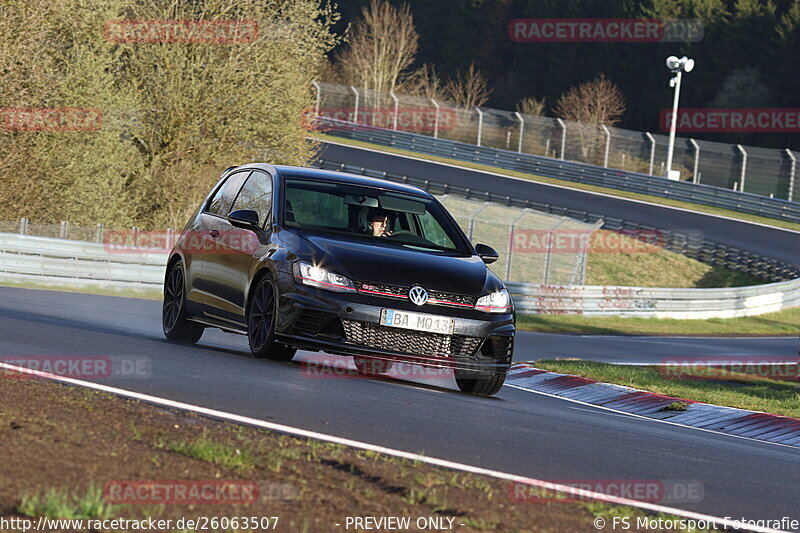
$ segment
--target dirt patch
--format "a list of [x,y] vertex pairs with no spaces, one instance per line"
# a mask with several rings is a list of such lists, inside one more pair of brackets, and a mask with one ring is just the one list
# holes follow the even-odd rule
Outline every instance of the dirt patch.
[[[417,531],[416,522],[420,517],[452,531],[528,531],[542,532],[595,531],[593,514],[581,503],[536,503],[512,501],[509,482],[467,474],[367,452],[223,422],[40,379],[18,378],[0,379],[0,440],[3,444],[4,460],[0,464],[0,517],[21,518],[20,506],[26,495],[40,495],[56,487],[82,494],[102,488],[104,502],[118,502],[105,517],[173,519],[207,517],[279,517],[276,531],[338,532],[367,530],[347,523],[348,517],[410,517],[410,531]],[[258,528],[206,523],[205,530],[264,530],[262,520]],[[157,482],[158,489],[136,490],[147,480]],[[230,490],[219,492],[207,487],[225,485]]]

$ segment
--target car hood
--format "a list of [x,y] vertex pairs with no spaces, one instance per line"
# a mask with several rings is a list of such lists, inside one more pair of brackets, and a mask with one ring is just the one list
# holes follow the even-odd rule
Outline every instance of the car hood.
[[478,256],[456,257],[421,251],[378,241],[355,239],[350,240],[292,231],[297,240],[292,246],[299,258],[309,260],[357,281],[400,286],[419,285],[427,289],[476,296],[483,295],[487,290],[496,290],[503,285]]

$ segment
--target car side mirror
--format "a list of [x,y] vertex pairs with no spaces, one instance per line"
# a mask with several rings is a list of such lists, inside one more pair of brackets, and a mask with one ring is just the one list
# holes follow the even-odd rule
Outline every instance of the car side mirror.
[[499,257],[498,252],[491,247],[487,245],[483,244],[476,244],[475,249],[477,253],[484,263],[489,264],[495,262]]
[[259,216],[257,211],[249,209],[242,209],[233,211],[228,215],[227,220],[235,226],[247,229],[257,229],[259,225]]

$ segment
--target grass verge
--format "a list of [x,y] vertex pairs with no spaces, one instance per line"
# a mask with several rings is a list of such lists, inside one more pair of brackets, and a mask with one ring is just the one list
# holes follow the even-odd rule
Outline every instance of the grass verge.
[[673,319],[603,316],[528,314],[518,314],[517,319],[517,328],[521,330],[554,333],[586,334],[637,335],[686,335],[735,336],[751,335],[780,336],[800,336],[800,307],[756,316],[725,319]]
[[[644,366],[618,365],[588,361],[566,360],[548,360],[535,363],[537,367],[555,372],[580,376],[604,382],[617,384],[675,397],[718,405],[765,412],[800,418],[800,389],[798,385],[798,363],[776,366],[742,365],[731,365],[725,368],[680,366],[676,364],[669,366]],[[675,406],[676,401],[668,410],[681,410],[681,406]]]
[[372,143],[363,142],[325,134],[314,134],[314,140],[327,141],[368,148],[440,162],[477,170],[482,170],[525,179],[537,182],[563,186],[568,188],[602,193],[618,197],[645,201],[656,204],[687,209],[700,212],[728,217],[740,220],[765,224],[792,230],[800,231],[800,224],[773,219],[704,205],[652,196],[609,188],[590,185],[531,174],[480,164],[404,150]]
[[24,282],[0,281],[0,286],[29,289],[91,294],[153,300],[160,300],[164,297],[161,288],[155,289],[141,289],[111,288],[98,285],[74,286],[35,282]]

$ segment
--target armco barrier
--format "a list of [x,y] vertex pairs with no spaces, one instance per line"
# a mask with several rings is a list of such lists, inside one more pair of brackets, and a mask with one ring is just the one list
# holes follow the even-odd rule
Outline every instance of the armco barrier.
[[499,203],[509,206],[532,209],[560,216],[565,216],[589,223],[603,221],[603,229],[614,230],[658,230],[663,237],[665,248],[710,265],[742,272],[764,280],[775,281],[782,281],[800,278],[800,266],[790,264],[730,246],[703,239],[694,234],[665,230],[634,222],[585,211],[535,201],[509,197],[490,192],[442,183],[430,180],[349,165],[338,162],[320,159],[316,161],[315,165],[328,170],[337,170],[411,184],[438,194],[454,194],[468,198]]
[[345,138],[378,144],[430,155],[471,162],[559,179],[722,208],[784,221],[800,223],[800,203],[706,185],[667,179],[634,172],[602,167],[469,144],[461,142],[435,138],[420,134],[375,128],[326,118],[319,120],[320,127],[328,134]]
[[[507,283],[518,310],[524,313],[607,315],[671,318],[724,318],[762,314],[800,305],[800,278],[788,281],[748,287],[717,289],[678,289],[623,287],[565,286],[519,283]],[[110,252],[102,244],[4,233],[0,233],[0,281],[24,281],[69,286],[90,286],[159,289],[163,285],[167,254],[122,254]]]
[[118,288],[160,288],[163,284],[167,254],[110,253],[103,244],[5,233],[0,233],[0,280],[26,282],[37,282],[69,286],[81,286],[94,285]]
[[520,313],[604,315],[687,319],[730,318],[763,314],[800,306],[800,279],[756,286],[732,288],[686,289],[600,286],[565,286],[506,283],[513,296],[516,308]]

